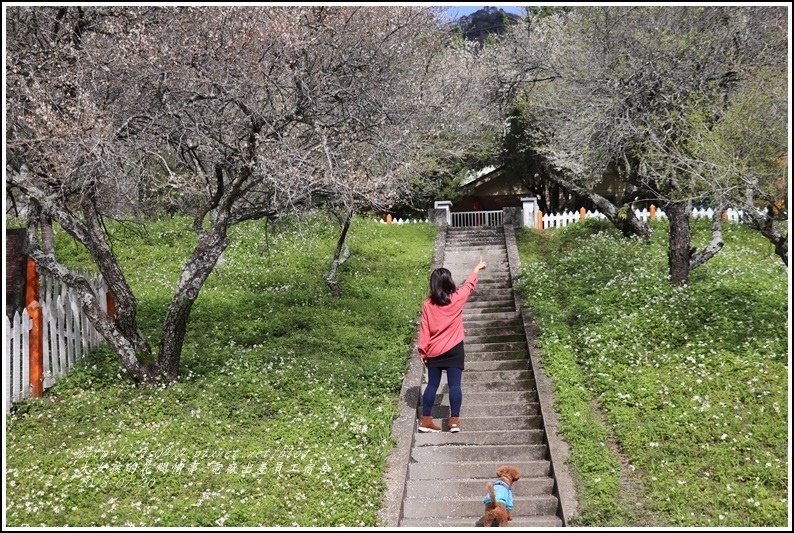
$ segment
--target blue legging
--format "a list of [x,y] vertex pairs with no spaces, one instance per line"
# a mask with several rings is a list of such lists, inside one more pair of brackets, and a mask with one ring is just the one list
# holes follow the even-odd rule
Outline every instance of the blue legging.
[[441,381],[442,370],[446,370],[449,389],[450,407],[452,417],[459,417],[462,400],[461,378],[464,369],[454,368],[428,367],[428,384],[423,394],[422,411],[423,416],[430,416],[432,407],[435,401],[436,393]]

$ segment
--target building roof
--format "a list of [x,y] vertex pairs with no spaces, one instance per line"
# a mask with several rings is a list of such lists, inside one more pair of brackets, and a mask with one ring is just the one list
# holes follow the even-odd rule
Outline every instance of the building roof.
[[504,167],[498,166],[488,166],[478,170],[469,172],[462,180],[458,187],[461,188],[468,186],[475,182],[479,181],[486,182],[499,172]]

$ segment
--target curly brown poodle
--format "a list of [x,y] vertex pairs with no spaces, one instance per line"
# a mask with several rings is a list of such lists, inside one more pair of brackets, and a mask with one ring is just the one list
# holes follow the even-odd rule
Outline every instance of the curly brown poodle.
[[499,527],[506,527],[512,518],[510,511],[512,508],[512,484],[520,478],[520,470],[514,466],[504,465],[497,469],[496,474],[498,479],[494,481],[501,485],[499,500],[495,494],[494,482],[488,482],[488,490],[489,502],[485,506],[485,513],[483,519],[483,527],[491,527],[494,521],[498,521]]

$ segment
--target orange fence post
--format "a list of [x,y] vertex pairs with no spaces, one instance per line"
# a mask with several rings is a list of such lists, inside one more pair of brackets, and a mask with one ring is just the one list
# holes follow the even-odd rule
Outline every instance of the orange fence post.
[[541,210],[538,210],[537,217],[537,229],[541,230],[544,229],[543,226],[543,214]]
[[107,313],[111,320],[114,320],[116,315],[116,309],[115,300],[113,295],[109,289],[106,295],[107,309]]
[[655,220],[656,218],[656,206],[652,204],[651,203],[649,210],[649,216],[650,220]]
[[386,219],[386,223],[388,224],[392,224],[393,220],[392,216],[391,214],[387,214]]
[[32,328],[29,334],[29,381],[31,388],[32,397],[42,397],[43,395],[43,318],[41,308],[38,302],[34,300],[27,307],[28,314],[32,324]]
[[580,221],[581,221],[585,220],[586,212],[584,208],[585,207],[581,207],[579,211]]
[[35,261],[28,256],[26,266],[26,282],[25,305],[27,306],[32,302],[38,300],[39,286],[39,279]]
[[43,392],[43,318],[40,305],[38,301],[39,285],[39,278],[35,262],[32,258],[28,257],[26,268],[26,306],[29,318],[32,322],[32,328],[29,334],[29,382],[33,397],[43,397]]

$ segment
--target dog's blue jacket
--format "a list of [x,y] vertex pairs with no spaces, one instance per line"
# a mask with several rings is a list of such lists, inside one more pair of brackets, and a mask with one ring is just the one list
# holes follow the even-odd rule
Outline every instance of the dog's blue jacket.
[[[513,506],[512,488],[503,480],[500,479],[493,482],[494,492],[497,502],[504,503],[507,510],[512,510]],[[490,495],[487,493],[483,501],[484,504],[490,504],[491,502]]]

